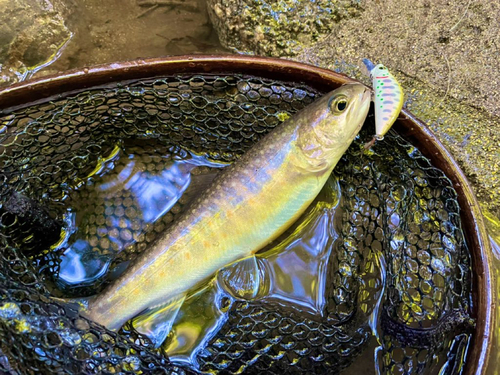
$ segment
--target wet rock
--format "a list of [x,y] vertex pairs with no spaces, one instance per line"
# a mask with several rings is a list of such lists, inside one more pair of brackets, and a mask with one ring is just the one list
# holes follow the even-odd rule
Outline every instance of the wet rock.
[[[46,249],[60,238],[62,223],[51,217],[47,209],[34,200],[27,197],[15,191],[11,191],[8,198],[0,209],[0,225],[7,226],[12,234],[11,243],[14,246],[18,246],[27,254],[32,255],[35,253],[32,249]],[[3,185],[1,190],[6,190]]]
[[65,25],[61,12],[65,11],[61,5],[57,3],[57,10],[49,0],[36,1],[28,0],[0,0],[0,86],[14,83],[22,80],[38,69],[49,64],[56,59],[59,51],[71,37],[71,33]]
[[228,53],[220,45],[208,17],[206,9],[206,0],[92,0],[61,0],[66,4],[70,1],[75,2],[67,25],[75,35],[58,60],[48,68],[36,73],[37,77],[46,74],[55,74],[61,71],[99,64],[106,64],[128,60],[151,58],[169,55],[176,55],[196,53]]
[[406,95],[406,107],[428,124],[458,161],[472,183],[483,207],[491,211],[496,217],[500,217],[500,105],[500,75],[500,25],[497,21],[500,17],[500,3],[483,0],[474,1],[462,0],[456,2],[420,0],[405,3],[397,0],[367,2],[364,10],[358,18],[347,19],[332,28],[332,33],[321,42],[304,51],[296,60],[335,70],[368,82],[359,72],[360,58],[366,57],[377,63],[382,62],[389,67],[404,87]]
[[358,16],[361,12],[360,0],[341,0],[337,1],[329,0],[306,1],[288,0],[208,0],[208,9],[211,20],[219,36],[222,46],[244,53],[252,53],[271,56],[294,56],[301,52],[304,48],[312,45],[329,34],[333,26],[342,19]]

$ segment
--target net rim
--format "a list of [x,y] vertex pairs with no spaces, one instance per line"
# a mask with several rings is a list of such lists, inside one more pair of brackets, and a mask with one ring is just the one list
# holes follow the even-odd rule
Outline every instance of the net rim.
[[[112,86],[114,87],[138,80],[159,78],[164,76],[205,74],[248,75],[304,84],[323,92],[332,90],[346,83],[360,82],[343,74],[306,64],[281,59],[251,56],[231,55],[188,55],[119,62],[78,69],[19,83],[0,90],[0,113],[8,113],[16,109],[63,97],[86,90]],[[464,374],[485,374],[487,367],[492,343],[494,302],[490,267],[493,255],[481,211],[470,184],[459,166],[450,153],[426,125],[409,111],[403,109],[394,127],[401,136],[413,144],[437,167],[441,169],[452,182],[458,194],[464,233],[472,255],[474,315],[477,321],[476,326],[465,365]]]

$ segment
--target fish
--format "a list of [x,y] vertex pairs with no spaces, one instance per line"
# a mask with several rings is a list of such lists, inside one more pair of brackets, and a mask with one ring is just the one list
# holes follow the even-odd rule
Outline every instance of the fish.
[[366,69],[365,73],[371,77],[374,93],[375,115],[375,121],[376,133],[370,142],[366,143],[364,148],[370,148],[378,140],[382,140],[385,135],[393,125],[402,109],[404,101],[404,93],[402,87],[396,79],[383,64],[374,65],[369,59],[363,59],[363,64]]
[[[117,279],[104,289],[102,293],[90,298],[79,313],[113,331],[117,330],[134,317],[133,324],[138,331],[153,329],[159,316],[174,316],[185,299],[188,291],[214,275],[223,267],[250,258],[259,250],[273,241],[297,220],[319,193],[337,163],[359,132],[367,116],[370,104],[370,90],[361,84],[355,83],[342,86],[320,98],[275,128],[230,166],[225,168],[176,223],[168,229]],[[165,337],[169,330],[165,329],[160,336]]]

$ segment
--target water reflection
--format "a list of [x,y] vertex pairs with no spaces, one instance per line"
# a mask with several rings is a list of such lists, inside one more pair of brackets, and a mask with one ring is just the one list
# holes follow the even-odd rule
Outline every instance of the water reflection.
[[265,258],[270,273],[271,283],[269,298],[280,300],[300,306],[301,310],[321,315],[326,301],[325,294],[328,263],[334,242],[338,235],[333,229],[334,209],[320,206],[311,212],[309,216],[292,235],[275,248],[275,253]]
[[101,257],[96,254],[92,254],[92,249],[87,240],[78,239],[65,252],[60,266],[61,270],[59,274],[60,279],[66,283],[71,284],[77,284],[81,282],[85,282],[90,280],[94,280],[104,275],[108,269],[110,258],[108,257]]
[[59,249],[64,249],[60,264],[57,282],[64,287],[75,285],[88,285],[103,277],[108,272],[110,264],[117,254],[133,245],[160,219],[172,210],[193,180],[191,173],[197,167],[219,168],[226,165],[218,163],[212,163],[199,156],[183,152],[162,155],[154,150],[144,153],[135,153],[135,149],[125,149],[105,162],[101,172],[84,187],[75,193],[71,200],[71,205],[65,218],[67,231],[66,239],[60,244]]

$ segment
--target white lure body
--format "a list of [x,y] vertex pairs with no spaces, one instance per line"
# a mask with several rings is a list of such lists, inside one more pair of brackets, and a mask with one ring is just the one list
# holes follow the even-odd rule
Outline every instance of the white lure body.
[[388,132],[396,120],[402,108],[404,100],[403,90],[398,82],[385,66],[381,64],[374,66],[372,62],[367,59],[362,59],[368,70],[371,79],[374,92],[375,116],[376,133],[374,138],[379,140],[383,139],[384,135]]

